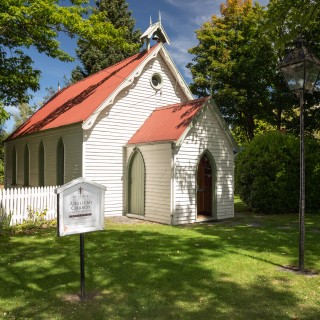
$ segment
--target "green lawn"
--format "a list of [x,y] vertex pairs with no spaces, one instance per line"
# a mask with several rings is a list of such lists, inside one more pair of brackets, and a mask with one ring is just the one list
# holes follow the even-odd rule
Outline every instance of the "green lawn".
[[[147,223],[131,224],[117,224],[108,222],[105,231],[85,235],[86,251],[86,288],[89,299],[81,302],[77,297],[79,293],[79,236],[57,237],[55,228],[45,229],[30,234],[0,235],[0,318],[9,319],[244,319],[320,319],[320,275],[304,275],[286,271],[281,266],[296,265],[298,254],[298,217],[293,215],[269,216],[258,216],[241,213],[237,218],[223,222],[174,227]],[[306,215],[306,268],[320,272],[320,215]]]

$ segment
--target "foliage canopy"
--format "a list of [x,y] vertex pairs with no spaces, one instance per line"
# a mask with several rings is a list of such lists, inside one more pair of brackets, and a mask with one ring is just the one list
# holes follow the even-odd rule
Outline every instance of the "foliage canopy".
[[14,125],[13,130],[17,129],[17,128],[25,122],[29,117],[33,115],[37,108],[36,104],[32,106],[26,103],[22,103],[17,106],[17,111],[12,115],[14,120]]
[[319,32],[320,24],[320,3],[316,0],[297,0],[293,1],[289,0],[270,0],[268,7],[268,30],[276,31],[277,35],[274,39],[277,46],[284,48],[287,44],[298,36],[304,36],[313,50],[319,52],[320,48],[320,36]]
[[71,6],[61,6],[59,0],[0,0],[0,100],[6,105],[28,102],[31,95],[28,90],[35,91],[39,89],[39,84],[40,70],[34,69],[32,59],[25,50],[34,47],[39,52],[62,61],[70,61],[74,59],[71,56],[60,48],[60,44],[58,39],[59,33],[63,32],[71,37],[78,35],[97,45],[101,46],[102,48],[112,44],[125,48],[130,46],[124,41],[123,36],[126,32],[125,28],[116,28],[109,22],[105,21],[103,14],[90,15],[90,8],[87,0],[71,0]]
[[255,129],[255,121],[268,119],[271,115],[265,107],[269,98],[269,85],[275,60],[275,56],[270,39],[260,28],[265,20],[266,12],[257,2],[254,6],[250,0],[228,0],[220,8],[221,16],[213,15],[210,21],[206,22],[196,33],[199,44],[188,51],[195,55],[194,62],[188,65],[194,81],[191,85],[191,89],[194,94],[201,96],[212,94],[228,124],[235,128],[241,128],[249,141],[254,137]]
[[[220,15],[214,15],[196,32],[198,44],[188,51],[194,55],[193,62],[188,65],[192,74],[193,82],[190,86],[193,93],[198,96],[206,96],[211,94],[215,100],[228,124],[239,137],[238,141],[243,142],[251,140],[256,134],[261,132],[261,128],[276,129],[286,128],[290,132],[297,133],[298,114],[296,107],[298,103],[295,97],[286,87],[283,77],[280,73],[278,65],[286,53],[285,49],[290,49],[293,44],[286,42],[292,40],[299,30],[304,34],[310,47],[315,50],[315,54],[319,56],[320,51],[318,34],[312,38],[319,26],[319,4],[315,1],[309,1],[299,0],[299,7],[311,21],[304,18],[295,19],[300,14],[299,9],[295,8],[296,4],[291,1],[283,1],[271,0],[268,7],[263,7],[257,3],[253,4],[251,0],[227,0],[220,7]],[[307,132],[313,133],[319,128],[320,118],[320,109],[312,107],[320,102],[320,94],[316,92],[312,95],[305,95],[306,105],[305,127]],[[282,40],[282,46],[277,44]]]
[[[269,132],[253,139],[242,152],[237,155],[235,165],[235,187],[241,198],[247,205],[255,211],[265,213],[287,213],[298,212],[299,206],[299,170],[300,166],[299,149],[299,139],[293,135],[276,132]],[[313,138],[308,137],[305,144],[306,154],[306,210],[320,210],[320,203],[318,195],[318,191],[320,187],[320,142]]]
[[135,24],[135,20],[131,17],[131,13],[128,9],[128,3],[124,0],[95,0],[96,6],[93,11],[93,16],[102,16],[105,22],[112,24],[116,28],[121,28],[125,30],[123,38],[126,43],[126,47],[121,44],[113,43],[109,45],[102,47],[98,45],[92,45],[88,39],[81,37],[78,41],[77,57],[81,62],[82,66],[77,66],[72,72],[72,81],[74,82],[114,64],[138,52],[141,46],[140,39],[140,30],[134,30]]

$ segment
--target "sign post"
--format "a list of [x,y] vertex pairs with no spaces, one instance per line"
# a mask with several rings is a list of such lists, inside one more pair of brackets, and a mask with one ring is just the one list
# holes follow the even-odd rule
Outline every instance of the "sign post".
[[80,280],[81,293],[80,295],[82,301],[85,297],[85,271],[84,248],[84,233],[81,233],[80,236]]
[[85,299],[85,289],[84,238],[85,233],[95,231],[104,230],[104,198],[106,187],[100,184],[93,182],[81,177],[70,182],[56,189],[55,192],[58,196],[58,216],[57,231],[59,237],[76,234],[80,234],[80,274],[81,300]]

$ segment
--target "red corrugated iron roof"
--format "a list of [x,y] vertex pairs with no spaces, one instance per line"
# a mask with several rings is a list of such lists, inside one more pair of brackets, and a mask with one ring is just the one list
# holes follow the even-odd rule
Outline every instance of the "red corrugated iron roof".
[[166,141],[177,141],[189,125],[193,119],[201,109],[209,98],[207,97],[189,101],[184,103],[180,103],[155,109],[149,117],[128,142],[128,144],[135,144]]
[[157,44],[148,51],[144,51],[126,59],[93,75],[86,78],[60,91],[21,126],[9,136],[7,140],[13,139],[27,134],[71,124],[85,121],[126,79],[139,65],[157,46]]

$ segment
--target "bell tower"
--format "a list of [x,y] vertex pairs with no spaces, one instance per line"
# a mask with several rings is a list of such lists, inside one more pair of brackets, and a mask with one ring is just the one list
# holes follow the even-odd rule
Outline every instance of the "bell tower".
[[150,18],[150,25],[146,31],[142,34],[140,38],[142,42],[144,42],[146,46],[146,50],[150,50],[150,43],[151,39],[162,43],[168,43],[170,46],[170,41],[162,25],[161,20],[161,15],[159,11],[159,21],[155,23],[152,23],[151,15]]

